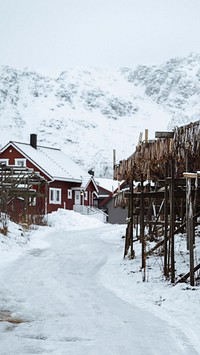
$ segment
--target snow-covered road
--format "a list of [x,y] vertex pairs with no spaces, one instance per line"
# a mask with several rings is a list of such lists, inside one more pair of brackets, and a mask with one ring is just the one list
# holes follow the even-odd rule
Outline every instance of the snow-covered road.
[[119,235],[121,227],[117,226],[106,225],[98,228],[75,231],[61,231],[48,228],[34,232],[28,246],[13,260],[1,264],[0,283],[0,291],[1,311],[11,311],[13,318],[24,320],[18,325],[6,322],[0,322],[0,355],[44,354],[65,355],[175,355],[187,354],[192,355],[198,354],[193,347],[190,341],[186,339],[181,330],[144,309],[138,307],[133,303],[129,303],[121,298],[113,291],[104,286],[113,276],[112,269],[104,267],[119,247],[119,238],[114,238],[114,234]]

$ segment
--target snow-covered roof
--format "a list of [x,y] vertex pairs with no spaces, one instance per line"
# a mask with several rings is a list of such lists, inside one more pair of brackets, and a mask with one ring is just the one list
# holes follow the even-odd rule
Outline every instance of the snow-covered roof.
[[67,157],[68,156],[59,149],[51,148],[38,145],[36,150],[30,145],[25,143],[15,142],[9,142],[20,151],[24,155],[35,165],[48,176],[53,180],[72,181],[80,183],[82,182],[82,185],[90,179],[90,175],[85,172],[80,166]]
[[96,178],[95,176],[95,180],[98,186],[100,186],[105,189],[111,192],[114,192],[118,187],[120,183],[117,181],[110,178]]
[[97,193],[99,193],[98,187],[96,182],[93,176],[91,175],[90,174],[88,178],[88,174],[87,176],[84,176],[83,178],[81,187],[84,187],[85,190],[89,185],[92,180],[92,182],[95,188]]

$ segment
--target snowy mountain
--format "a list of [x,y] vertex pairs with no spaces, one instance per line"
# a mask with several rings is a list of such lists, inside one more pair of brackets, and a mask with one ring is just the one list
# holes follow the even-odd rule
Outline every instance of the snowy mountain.
[[58,78],[50,78],[29,70],[16,70],[7,66],[0,67],[0,114],[1,130],[0,147],[10,140],[29,142],[29,133],[37,133],[39,144],[61,148],[65,152],[74,160],[87,170],[94,169],[96,176],[112,176],[112,152],[115,148],[117,152],[117,161],[128,157],[133,152],[138,141],[139,133],[144,131],[145,127],[149,129],[149,138],[154,138],[154,130],[164,130],[199,119],[200,105],[200,53],[194,53],[185,58],[174,58],[160,66],[139,66],[134,69],[126,68],[113,71],[100,68],[80,69],[72,69],[61,73]]
[[171,116],[170,126],[172,128],[177,125],[182,125],[200,119],[200,106],[199,102],[200,94],[200,53],[192,53],[186,58],[174,58],[160,66],[154,66],[150,67],[142,66],[138,66],[134,72],[129,69],[124,70],[124,74],[127,80],[135,85],[143,88],[143,93],[149,97],[155,102],[163,107]]

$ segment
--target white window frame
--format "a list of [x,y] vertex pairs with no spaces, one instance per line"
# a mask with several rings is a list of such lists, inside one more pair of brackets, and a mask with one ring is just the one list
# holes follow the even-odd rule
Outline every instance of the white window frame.
[[88,191],[85,191],[84,194],[84,200],[87,201],[88,199]]
[[1,158],[3,159],[0,159],[0,163],[6,163],[4,164],[9,165],[9,159],[5,158],[6,159]]
[[29,197],[29,205],[32,206],[36,206],[36,197],[35,196],[33,197]]
[[70,189],[68,189],[68,199],[72,199],[72,190]]
[[61,204],[62,198],[62,189],[60,188],[49,188],[49,203],[52,204]]
[[15,166],[24,167],[26,167],[26,159],[24,158],[16,158],[15,161]]

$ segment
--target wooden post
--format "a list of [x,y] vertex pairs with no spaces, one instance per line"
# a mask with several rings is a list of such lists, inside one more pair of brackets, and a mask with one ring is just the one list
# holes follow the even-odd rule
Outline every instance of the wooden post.
[[195,180],[195,191],[193,203],[193,234],[194,238],[193,240],[193,244],[195,244],[195,227],[197,220],[196,216],[195,218],[196,212],[197,199],[198,193],[198,172],[197,172]]
[[145,143],[148,143],[148,129],[145,129]]
[[193,178],[197,178],[197,174],[193,173],[187,173],[187,172],[183,174],[186,179],[186,212],[187,210],[186,217],[186,222],[187,240],[187,244],[189,244],[189,248],[190,266],[190,285],[194,287],[194,234],[193,215],[192,195],[191,190],[191,179]]
[[164,199],[165,197],[164,212],[165,219],[164,236],[164,274],[166,278],[169,276],[169,271],[168,262],[167,254],[168,256],[168,247],[167,249],[168,243],[168,186],[167,182],[168,172],[168,164],[166,161],[165,166],[165,194]]
[[190,202],[189,214],[188,219],[188,223],[189,241],[189,246],[190,264],[190,285],[193,286],[194,286],[194,243],[194,236],[193,219],[192,205]]
[[146,278],[145,274],[146,272],[146,268],[145,251],[145,246],[144,229],[144,194],[143,176],[143,174],[141,174],[141,193],[140,210],[140,239],[142,246],[142,262],[143,276],[143,280],[144,282]]
[[133,181],[131,178],[130,187],[131,192],[130,203],[130,230],[131,228],[130,233],[130,242],[131,254],[131,258],[134,258],[133,241]]
[[136,238],[139,238],[139,215],[137,211],[136,216]]
[[[188,225],[188,211],[187,196],[187,191],[186,193],[186,222],[187,220],[186,225],[187,236],[186,234],[187,241],[187,250],[189,250],[189,234],[187,229]],[[187,148],[185,153],[186,157],[186,172],[189,172],[189,153]],[[186,186],[187,184],[187,176],[186,178]],[[187,190],[187,185],[186,188]]]
[[142,144],[142,140],[143,134],[144,133],[140,132],[138,141],[138,145]]
[[174,161],[172,158],[171,163],[171,172],[170,191],[170,231],[171,249],[171,283],[174,283],[175,281],[175,268],[174,249],[174,228],[175,224],[174,203],[174,181]]
[[130,190],[131,192],[129,196],[128,213],[128,221],[126,229],[125,243],[124,250],[124,258],[125,258],[129,251],[129,247],[131,249],[130,254],[131,252],[130,257],[132,258],[134,257],[133,244],[133,182],[131,178],[130,186]]
[[190,264],[190,285],[193,286],[194,286],[194,262],[193,243],[194,238],[193,231],[193,210],[192,206],[191,187],[191,178],[188,177],[186,180],[187,187],[186,188],[186,201],[188,214],[187,215],[186,227],[187,231],[187,235],[189,242],[189,246]]
[[181,198],[181,224],[185,223],[184,222],[185,212],[186,212],[184,206],[184,200],[185,199]]

